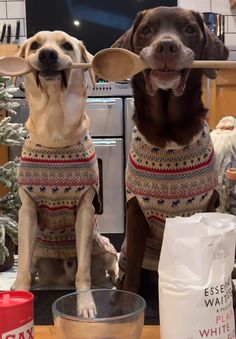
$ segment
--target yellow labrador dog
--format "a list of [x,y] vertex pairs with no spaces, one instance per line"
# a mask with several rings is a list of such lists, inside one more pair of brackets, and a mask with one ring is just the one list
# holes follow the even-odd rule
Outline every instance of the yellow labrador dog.
[[[77,291],[89,291],[91,287],[91,271],[95,273],[95,279],[101,280],[101,275],[109,274],[114,281],[117,276],[117,255],[114,248],[107,239],[99,234],[97,228],[96,215],[99,205],[98,192],[99,176],[96,156],[92,140],[88,133],[89,121],[86,111],[86,83],[83,69],[71,69],[67,66],[72,63],[88,62],[92,57],[85,48],[82,42],[61,31],[42,31],[27,40],[21,48],[20,55],[28,60],[33,68],[33,72],[27,75],[25,79],[26,96],[29,104],[30,114],[26,124],[29,134],[22,151],[18,180],[19,184],[19,194],[22,202],[22,206],[19,212],[19,260],[16,280],[14,288],[18,290],[30,290],[32,275],[36,273],[43,282],[52,282],[56,280],[66,283],[74,282],[76,287]],[[79,306],[79,313],[86,317],[91,317],[97,314],[92,298],[86,298]]]

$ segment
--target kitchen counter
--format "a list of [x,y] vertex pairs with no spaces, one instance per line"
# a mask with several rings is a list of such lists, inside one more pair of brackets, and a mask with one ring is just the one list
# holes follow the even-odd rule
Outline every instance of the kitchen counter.
[[[64,295],[75,291],[67,287],[68,288],[55,287],[45,286],[45,288],[38,288],[35,285],[31,291],[33,292],[35,297],[34,308],[35,321],[35,325],[52,325],[53,321],[51,309],[52,304],[55,300]],[[157,290],[159,290],[150,288],[145,291],[143,291],[142,295],[146,301],[147,305],[145,313],[145,325],[159,325],[158,299]],[[10,289],[14,282],[16,277],[17,259],[17,255],[15,258],[15,265],[9,270],[5,272],[0,272],[0,291],[6,291]],[[107,283],[102,286],[104,288],[111,288],[110,282],[108,280]],[[99,286],[93,286],[93,288],[102,288]]]
[[[56,329],[52,326],[35,326],[34,331],[35,329],[35,339],[56,339],[55,330]],[[155,325],[145,325],[143,329],[143,332],[142,339],[160,339],[160,330],[159,326]]]

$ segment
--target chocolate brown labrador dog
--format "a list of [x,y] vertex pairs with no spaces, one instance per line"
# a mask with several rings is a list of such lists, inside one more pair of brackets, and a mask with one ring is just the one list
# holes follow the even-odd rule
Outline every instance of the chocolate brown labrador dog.
[[120,278],[124,289],[135,292],[139,292],[140,284],[140,273],[142,267],[151,271],[157,271],[165,222],[166,217],[183,216],[189,216],[195,213],[214,210],[218,197],[215,189],[217,182],[214,152],[206,122],[207,110],[202,103],[201,94],[202,77],[204,73],[211,78],[216,78],[216,70],[188,69],[188,65],[195,59],[227,59],[228,51],[222,42],[206,27],[200,14],[196,12],[179,8],[160,7],[140,12],[133,25],[113,46],[129,49],[137,54],[149,65],[148,69],[134,76],[132,80],[135,107],[134,118],[135,125],[126,172],[127,210],[127,232],[120,258]]

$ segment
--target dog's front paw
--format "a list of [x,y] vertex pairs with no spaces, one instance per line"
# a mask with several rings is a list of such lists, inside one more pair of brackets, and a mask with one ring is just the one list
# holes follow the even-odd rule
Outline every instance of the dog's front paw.
[[16,282],[16,281],[12,284],[11,289],[12,290],[22,290],[29,291],[30,289],[31,284]]
[[125,283],[118,278],[116,281],[116,284],[115,285],[117,290],[123,290],[123,284]]
[[97,311],[96,306],[91,292],[90,290],[88,291],[80,292],[77,299],[77,313],[79,317],[88,318],[95,318],[97,314]]
[[11,287],[11,290],[24,290],[29,291],[31,286],[31,274],[29,279],[28,277],[27,279],[26,275],[24,278],[17,277],[15,281]]

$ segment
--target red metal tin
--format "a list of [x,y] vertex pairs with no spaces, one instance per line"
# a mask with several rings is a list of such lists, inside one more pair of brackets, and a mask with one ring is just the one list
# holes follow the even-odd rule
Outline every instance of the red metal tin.
[[0,292],[0,339],[33,339],[34,337],[33,331],[34,313],[33,307],[34,297],[32,293],[25,291],[7,291],[5,292]]

